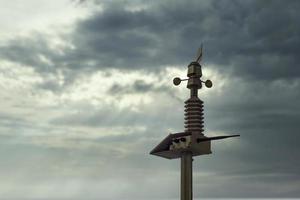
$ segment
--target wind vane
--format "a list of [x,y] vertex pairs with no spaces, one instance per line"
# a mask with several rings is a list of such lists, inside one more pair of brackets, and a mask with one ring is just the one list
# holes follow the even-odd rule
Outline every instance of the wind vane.
[[200,63],[202,59],[203,51],[202,52],[203,48],[203,46],[201,43],[201,46],[198,50],[196,57],[196,61],[194,61]]
[[169,159],[181,158],[181,200],[192,200],[193,196],[192,191],[192,166],[193,156],[197,156],[207,154],[211,154],[211,141],[216,140],[239,136],[241,135],[233,135],[210,137],[204,135],[204,117],[203,101],[198,98],[198,89],[202,89],[202,83],[204,83],[207,88],[211,88],[213,84],[210,80],[203,81],[200,79],[202,76],[202,71],[200,63],[203,54],[202,51],[202,44],[198,51],[195,61],[191,62],[188,66],[187,77],[189,78],[183,79],[177,77],[173,79],[173,83],[177,86],[183,81],[187,81],[187,88],[190,89],[190,98],[185,103],[185,130],[182,132],[170,134],[157,145],[150,153],[150,154]]

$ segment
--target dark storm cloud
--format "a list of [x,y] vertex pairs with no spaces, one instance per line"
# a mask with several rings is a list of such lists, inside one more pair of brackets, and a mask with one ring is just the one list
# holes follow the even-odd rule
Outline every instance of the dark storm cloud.
[[142,80],[135,80],[132,85],[126,85],[118,84],[116,83],[111,86],[108,90],[109,93],[111,94],[115,94],[117,95],[122,94],[146,92],[153,91],[154,87],[153,84],[146,83]]
[[[204,63],[215,64],[222,70],[247,78],[264,80],[268,79],[295,78],[299,76],[300,72],[298,67],[299,62],[300,30],[298,23],[300,18],[298,1],[224,1],[167,1],[152,3],[139,2],[147,6],[143,9],[133,11],[128,8],[129,2],[102,2],[103,11],[95,12],[89,17],[77,23],[75,30],[68,39],[76,48],[63,48],[64,55],[56,55],[54,51],[50,51],[43,40],[34,40],[23,42],[17,40],[11,41],[8,45],[1,48],[1,57],[41,68],[67,68],[73,70],[115,68],[156,70],[165,65],[181,65],[186,66],[193,58],[199,45],[204,41]],[[41,63],[36,56],[42,52],[54,63],[51,67]]]
[[[300,107],[298,101],[300,94],[299,80],[289,81],[291,80],[270,82],[245,82],[232,79],[223,90],[224,94],[221,98],[203,99],[205,103],[205,124],[207,128],[216,133],[220,131],[229,134],[241,134],[241,138],[236,142],[240,144],[238,148],[229,145],[228,148],[220,148],[230,141],[216,142],[214,159],[208,164],[203,162],[202,167],[212,169],[217,172],[224,172],[228,175],[240,176],[240,181],[241,195],[249,197],[256,196],[263,197],[266,195],[270,197],[276,197],[266,192],[261,191],[256,194],[251,194],[246,191],[247,187],[242,180],[249,176],[253,178],[251,181],[261,183],[268,181],[276,183],[283,181],[294,183],[298,181],[300,172],[297,166],[300,164],[297,155],[299,151],[299,145],[300,137],[299,133]],[[292,189],[289,194],[285,193],[283,196],[291,197],[300,195],[296,189]],[[219,162],[224,164],[218,165]]]
[[169,94],[172,96],[176,96],[174,95],[174,91],[173,89],[164,85],[156,86],[155,83],[147,83],[143,80],[140,79],[136,80],[131,84],[123,84],[115,83],[109,88],[108,88],[107,92],[112,95],[121,95],[133,93],[134,94],[138,93],[157,92],[164,92]]
[[[66,78],[73,79],[73,77],[84,72],[114,68],[129,70],[160,70],[163,65],[178,65],[187,66],[200,44],[204,42],[204,68],[210,63],[222,73],[231,74],[230,84],[222,90],[222,96],[211,95],[213,99],[203,99],[205,103],[205,127],[213,132],[237,133],[242,135],[238,142],[239,146],[224,142],[217,143],[214,147],[214,157],[202,157],[195,167],[195,171],[222,172],[216,175],[228,177],[235,186],[210,177],[205,180],[215,184],[210,188],[222,188],[217,191],[209,190],[206,194],[211,197],[219,196],[236,197],[268,197],[281,196],[277,193],[272,193],[272,189],[281,187],[277,184],[290,184],[294,186],[299,184],[299,134],[300,108],[298,102],[300,98],[299,64],[300,28],[298,24],[300,17],[299,11],[300,5],[299,1],[218,1],[167,1],[150,3],[143,9],[134,12],[126,8],[127,2],[105,2],[103,11],[94,13],[89,17],[78,22],[69,40],[75,48],[64,48],[62,56],[52,51],[45,39],[13,40],[0,47],[0,57],[34,67],[39,73],[52,72],[62,68],[68,71]],[[52,125],[63,126],[109,127],[114,126],[144,126],[148,128],[140,138],[157,137],[145,146],[138,149],[142,153],[138,155],[129,155],[127,160],[116,159],[114,163],[132,167],[141,166],[148,171],[147,165],[154,169],[153,160],[149,161],[145,153],[161,139],[169,126],[181,132],[183,115],[170,109],[163,109],[155,114],[143,110],[139,113],[126,109],[121,110],[111,107],[103,109],[91,108],[88,114],[78,113],[61,116],[51,121]],[[128,85],[114,84],[107,92],[112,96],[120,96],[133,93],[159,92],[163,91],[177,98],[173,91],[138,80]],[[132,135],[101,138],[97,142],[102,143],[116,141],[136,142],[139,138]],[[53,82],[46,82],[39,87],[46,89],[57,90],[59,86]],[[298,188],[280,194],[286,197],[299,197]],[[254,184],[269,184],[271,189],[265,191]],[[40,58],[40,54],[45,55],[53,64],[44,63]],[[213,80],[216,85],[219,80]],[[238,188],[239,192],[233,192]],[[125,172],[121,171],[120,176]]]
[[[209,106],[213,105],[217,105],[217,107],[208,108],[208,116],[212,118],[216,118],[220,116],[218,120],[214,122],[216,127],[218,126],[222,129],[229,130],[234,127],[250,133],[260,131],[283,132],[291,132],[296,131],[299,126],[297,122],[300,114],[300,106],[297,100],[300,98],[300,81],[289,81],[291,80],[272,82],[253,82],[249,83],[245,82],[244,83],[234,80],[232,80],[224,90],[224,93],[231,94],[232,95],[225,95],[221,98],[211,99],[209,102]],[[232,122],[226,121],[231,118],[235,118]]]
[[54,70],[55,66],[49,63],[43,62],[42,57],[48,59],[56,64],[59,60],[56,55],[55,51],[51,50],[49,46],[46,38],[40,34],[37,33],[30,36],[32,37],[21,37],[13,39],[4,43],[0,45],[0,57],[3,59],[18,63],[22,65],[34,67],[37,71],[50,71],[50,72]]
[[[133,69],[137,69],[143,66],[149,69],[154,69],[166,64],[179,64],[186,65],[191,57],[195,54],[196,49],[203,40],[205,44],[205,62],[220,65],[224,68],[228,68],[239,76],[257,79],[273,79],[299,76],[299,70],[295,67],[299,62],[299,36],[300,30],[296,23],[300,18],[298,13],[299,3],[295,1],[284,2],[280,1],[219,1],[201,2],[197,1],[179,2],[164,1],[155,5],[150,4],[148,8],[137,11],[125,10],[123,3],[107,5],[103,12],[96,13],[90,18],[78,24],[76,37],[77,45],[81,48],[74,54],[82,59],[95,59],[98,52],[97,62],[101,65]],[[293,71],[292,75],[289,71]]]

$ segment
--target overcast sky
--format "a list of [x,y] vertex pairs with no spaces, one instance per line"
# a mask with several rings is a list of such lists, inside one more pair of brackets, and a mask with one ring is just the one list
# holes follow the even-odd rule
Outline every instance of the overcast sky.
[[279,0],[202,0],[187,1],[173,0],[156,1],[136,0],[92,0],[88,1],[56,0],[0,0],[0,178],[0,199],[55,199],[148,199],[159,200],[179,198],[180,169],[179,160],[168,160],[149,155],[149,151],[169,133],[183,131],[183,103],[188,97],[188,91],[183,83],[178,87],[172,86],[172,79],[177,76],[185,78],[187,65],[194,59],[199,45],[204,43],[203,69],[204,79],[212,79],[214,86],[210,89],[203,88],[199,95],[205,105],[205,135],[210,136],[228,134],[241,134],[240,138],[214,142],[212,146],[213,154],[194,158],[194,198],[258,198],[291,197],[300,198],[300,47],[300,2],[296,0],[283,1]]

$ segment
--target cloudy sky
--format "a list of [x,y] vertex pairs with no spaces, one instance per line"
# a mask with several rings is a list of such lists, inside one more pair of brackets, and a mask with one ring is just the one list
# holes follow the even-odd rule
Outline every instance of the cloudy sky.
[[256,1],[252,0],[190,0],[186,1],[106,0],[75,1],[69,0],[9,0],[0,0],[0,175],[0,195],[1,199],[138,199],[179,199],[180,166],[178,160],[168,160],[149,155],[149,151],[169,133],[183,131],[183,103],[188,97],[188,91],[183,84],[178,87],[171,85],[174,76],[186,77],[187,65],[194,59],[199,44],[204,43],[203,71],[204,79],[211,78],[215,87],[203,90],[199,94],[205,105],[205,133],[209,136],[225,134],[241,134],[241,138],[213,142],[213,154],[196,158],[194,162],[194,198],[272,198],[277,197],[300,198],[300,132],[300,25],[300,2],[296,0],[283,1],[279,0]]

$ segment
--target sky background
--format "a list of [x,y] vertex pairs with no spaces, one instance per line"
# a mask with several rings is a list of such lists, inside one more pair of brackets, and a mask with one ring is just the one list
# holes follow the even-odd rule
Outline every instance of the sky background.
[[179,160],[169,160],[149,155],[149,151],[169,133],[183,131],[183,103],[188,97],[188,91],[183,83],[178,87],[173,86],[172,79],[177,76],[185,78],[187,66],[194,59],[200,44],[204,43],[203,68],[204,79],[212,79],[214,86],[210,89],[203,88],[199,95],[205,105],[205,135],[210,136],[228,134],[241,134],[240,138],[214,142],[212,146],[213,154],[194,158],[194,198],[300,198],[300,135],[299,131],[300,113],[300,2],[296,0],[283,1],[279,0],[230,0],[192,1],[167,0],[161,1],[131,0],[100,1],[42,0],[0,0],[0,178],[0,199],[153,199],[158,200],[179,198],[180,165]]

